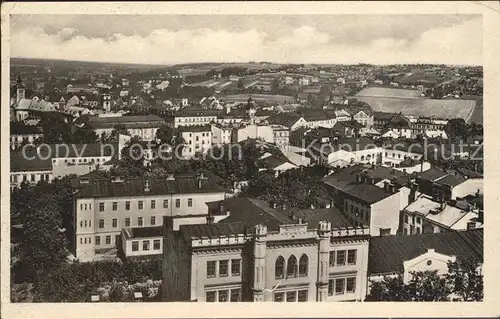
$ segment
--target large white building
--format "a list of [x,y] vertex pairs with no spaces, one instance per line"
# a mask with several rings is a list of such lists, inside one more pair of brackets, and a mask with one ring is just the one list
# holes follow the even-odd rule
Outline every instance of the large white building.
[[212,148],[212,129],[210,125],[206,125],[204,126],[193,126],[181,127],[180,132],[180,136],[184,142],[184,146],[182,149],[182,157],[187,158],[193,157],[195,154],[199,153],[203,154]]
[[[130,246],[125,246],[125,251],[136,252],[134,241],[144,241],[145,232],[135,228],[153,227],[161,225],[163,217],[168,216],[176,218],[176,225],[187,223],[194,217],[198,223],[200,218],[205,218],[207,214],[207,208],[206,203],[224,199],[225,195],[224,189],[216,183],[213,179],[202,176],[183,176],[159,178],[132,178],[126,179],[118,178],[108,179],[98,178],[90,180],[84,176],[79,178],[74,201],[74,243],[73,248],[75,257],[81,261],[91,261],[97,259],[109,257],[116,257],[117,249],[125,242],[130,242]],[[127,236],[121,237],[124,228],[132,229],[125,232]],[[156,247],[153,239],[151,249]]]
[[138,116],[111,116],[113,117],[91,116],[87,117],[76,125],[87,125],[92,128],[97,135],[100,136],[104,133],[110,134],[118,127],[123,127],[130,136],[140,138],[145,141],[152,141],[156,139],[156,134],[158,130],[165,122],[163,119],[155,115],[142,115]]

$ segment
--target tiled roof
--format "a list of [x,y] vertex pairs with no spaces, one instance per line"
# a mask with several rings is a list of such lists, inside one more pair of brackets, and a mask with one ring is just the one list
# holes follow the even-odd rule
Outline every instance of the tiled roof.
[[448,175],[438,180],[436,183],[442,185],[448,185],[452,187],[456,186],[464,182],[466,179],[462,177],[449,174]]
[[146,227],[126,228],[126,229],[125,233],[127,238],[139,238],[158,237],[162,237],[163,235],[163,226],[149,226],[151,227]]
[[[200,189],[198,182],[195,178],[190,179],[186,178],[177,178],[174,180],[168,180],[165,178],[151,178],[146,177],[142,178],[129,178],[119,182],[114,182],[110,179],[102,179],[90,181],[88,185],[75,195],[80,198],[97,197],[113,197],[136,196],[166,195],[169,194],[189,194],[212,193],[224,193],[224,188],[216,183],[211,177],[202,181]],[[146,189],[146,181],[149,185],[149,190]]]
[[335,207],[331,208],[325,209],[301,209],[296,212],[296,216],[302,219],[303,222],[307,222],[309,228],[313,229],[317,229],[318,225],[320,221],[327,221],[331,223],[331,228],[338,228],[353,227],[354,225],[344,217],[344,215]]
[[423,172],[421,172],[417,173],[417,177],[421,179],[427,179],[425,180],[435,181],[441,178],[442,178],[448,174],[434,167],[431,167],[430,169]]
[[95,129],[104,128],[112,128],[117,125],[123,125],[127,128],[151,128],[158,127],[166,122],[163,119],[155,115],[145,115],[141,116],[128,116],[106,117],[88,117],[88,125]]
[[178,129],[181,132],[211,132],[211,126],[209,125],[192,125],[190,126],[179,126]]
[[41,159],[47,156],[38,156],[35,150],[30,148],[26,152],[26,156],[23,156],[22,152],[10,152],[10,171],[13,172],[38,171],[52,171],[52,163],[50,158],[46,159]]
[[385,179],[389,180],[394,179],[399,185],[403,185],[408,181],[408,177],[404,173],[387,168],[378,166],[374,168],[365,168],[362,164],[349,167],[345,167],[338,172],[330,175],[324,178],[324,183],[362,201],[368,204],[372,204],[377,202],[392,195],[392,193],[386,192],[383,188],[366,183],[361,183],[356,181],[356,174],[364,174],[363,171],[377,183]]
[[262,164],[267,168],[270,169],[274,169],[288,162],[288,161],[278,157],[274,156],[269,156],[261,160]]
[[437,253],[454,256],[461,258],[471,258],[483,263],[483,229],[476,230],[468,231],[448,232],[416,235],[398,236],[390,236],[374,237],[370,240],[369,253],[368,274],[383,274],[403,271],[403,262],[409,260],[413,259],[427,252],[428,249],[434,249]]
[[298,120],[302,117],[298,115],[293,113],[281,113],[269,117],[267,120],[270,124],[278,124],[283,125],[287,127],[290,127],[298,121]]

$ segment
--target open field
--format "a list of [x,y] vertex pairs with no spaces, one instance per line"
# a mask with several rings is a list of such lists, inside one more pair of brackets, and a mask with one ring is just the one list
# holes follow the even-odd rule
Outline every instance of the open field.
[[408,115],[426,117],[433,116],[437,118],[447,119],[462,118],[467,121],[469,121],[475,108],[476,100],[438,100],[419,98],[421,99],[411,98],[370,97],[356,96],[355,98],[363,101],[367,103],[372,107],[374,111],[379,112],[401,113],[404,115]]
[[422,91],[418,90],[408,89],[390,88],[384,87],[366,87],[356,94],[356,97],[383,97],[406,98],[417,98],[421,96]]
[[[252,94],[251,96],[254,101],[270,101],[278,103],[294,102],[295,101],[295,97],[291,96],[280,95],[260,94]],[[246,100],[249,98],[249,94],[232,94],[234,95],[229,95],[221,97],[221,100],[228,101],[228,102],[233,101],[241,101]]]

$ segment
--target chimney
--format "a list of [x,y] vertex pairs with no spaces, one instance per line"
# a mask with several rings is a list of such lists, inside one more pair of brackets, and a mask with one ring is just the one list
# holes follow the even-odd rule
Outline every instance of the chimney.
[[214,224],[214,217],[213,215],[209,213],[209,215],[207,217],[207,225],[211,225]]
[[384,182],[384,190],[387,192],[389,192],[389,182],[385,181]]
[[474,222],[468,222],[467,225],[467,231],[474,230],[476,227],[476,223]]

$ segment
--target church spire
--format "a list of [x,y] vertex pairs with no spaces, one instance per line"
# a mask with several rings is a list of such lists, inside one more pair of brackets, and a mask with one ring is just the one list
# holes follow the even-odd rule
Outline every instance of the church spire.
[[21,75],[22,74],[18,73],[17,82],[16,88],[25,88],[25,86],[22,80]]

